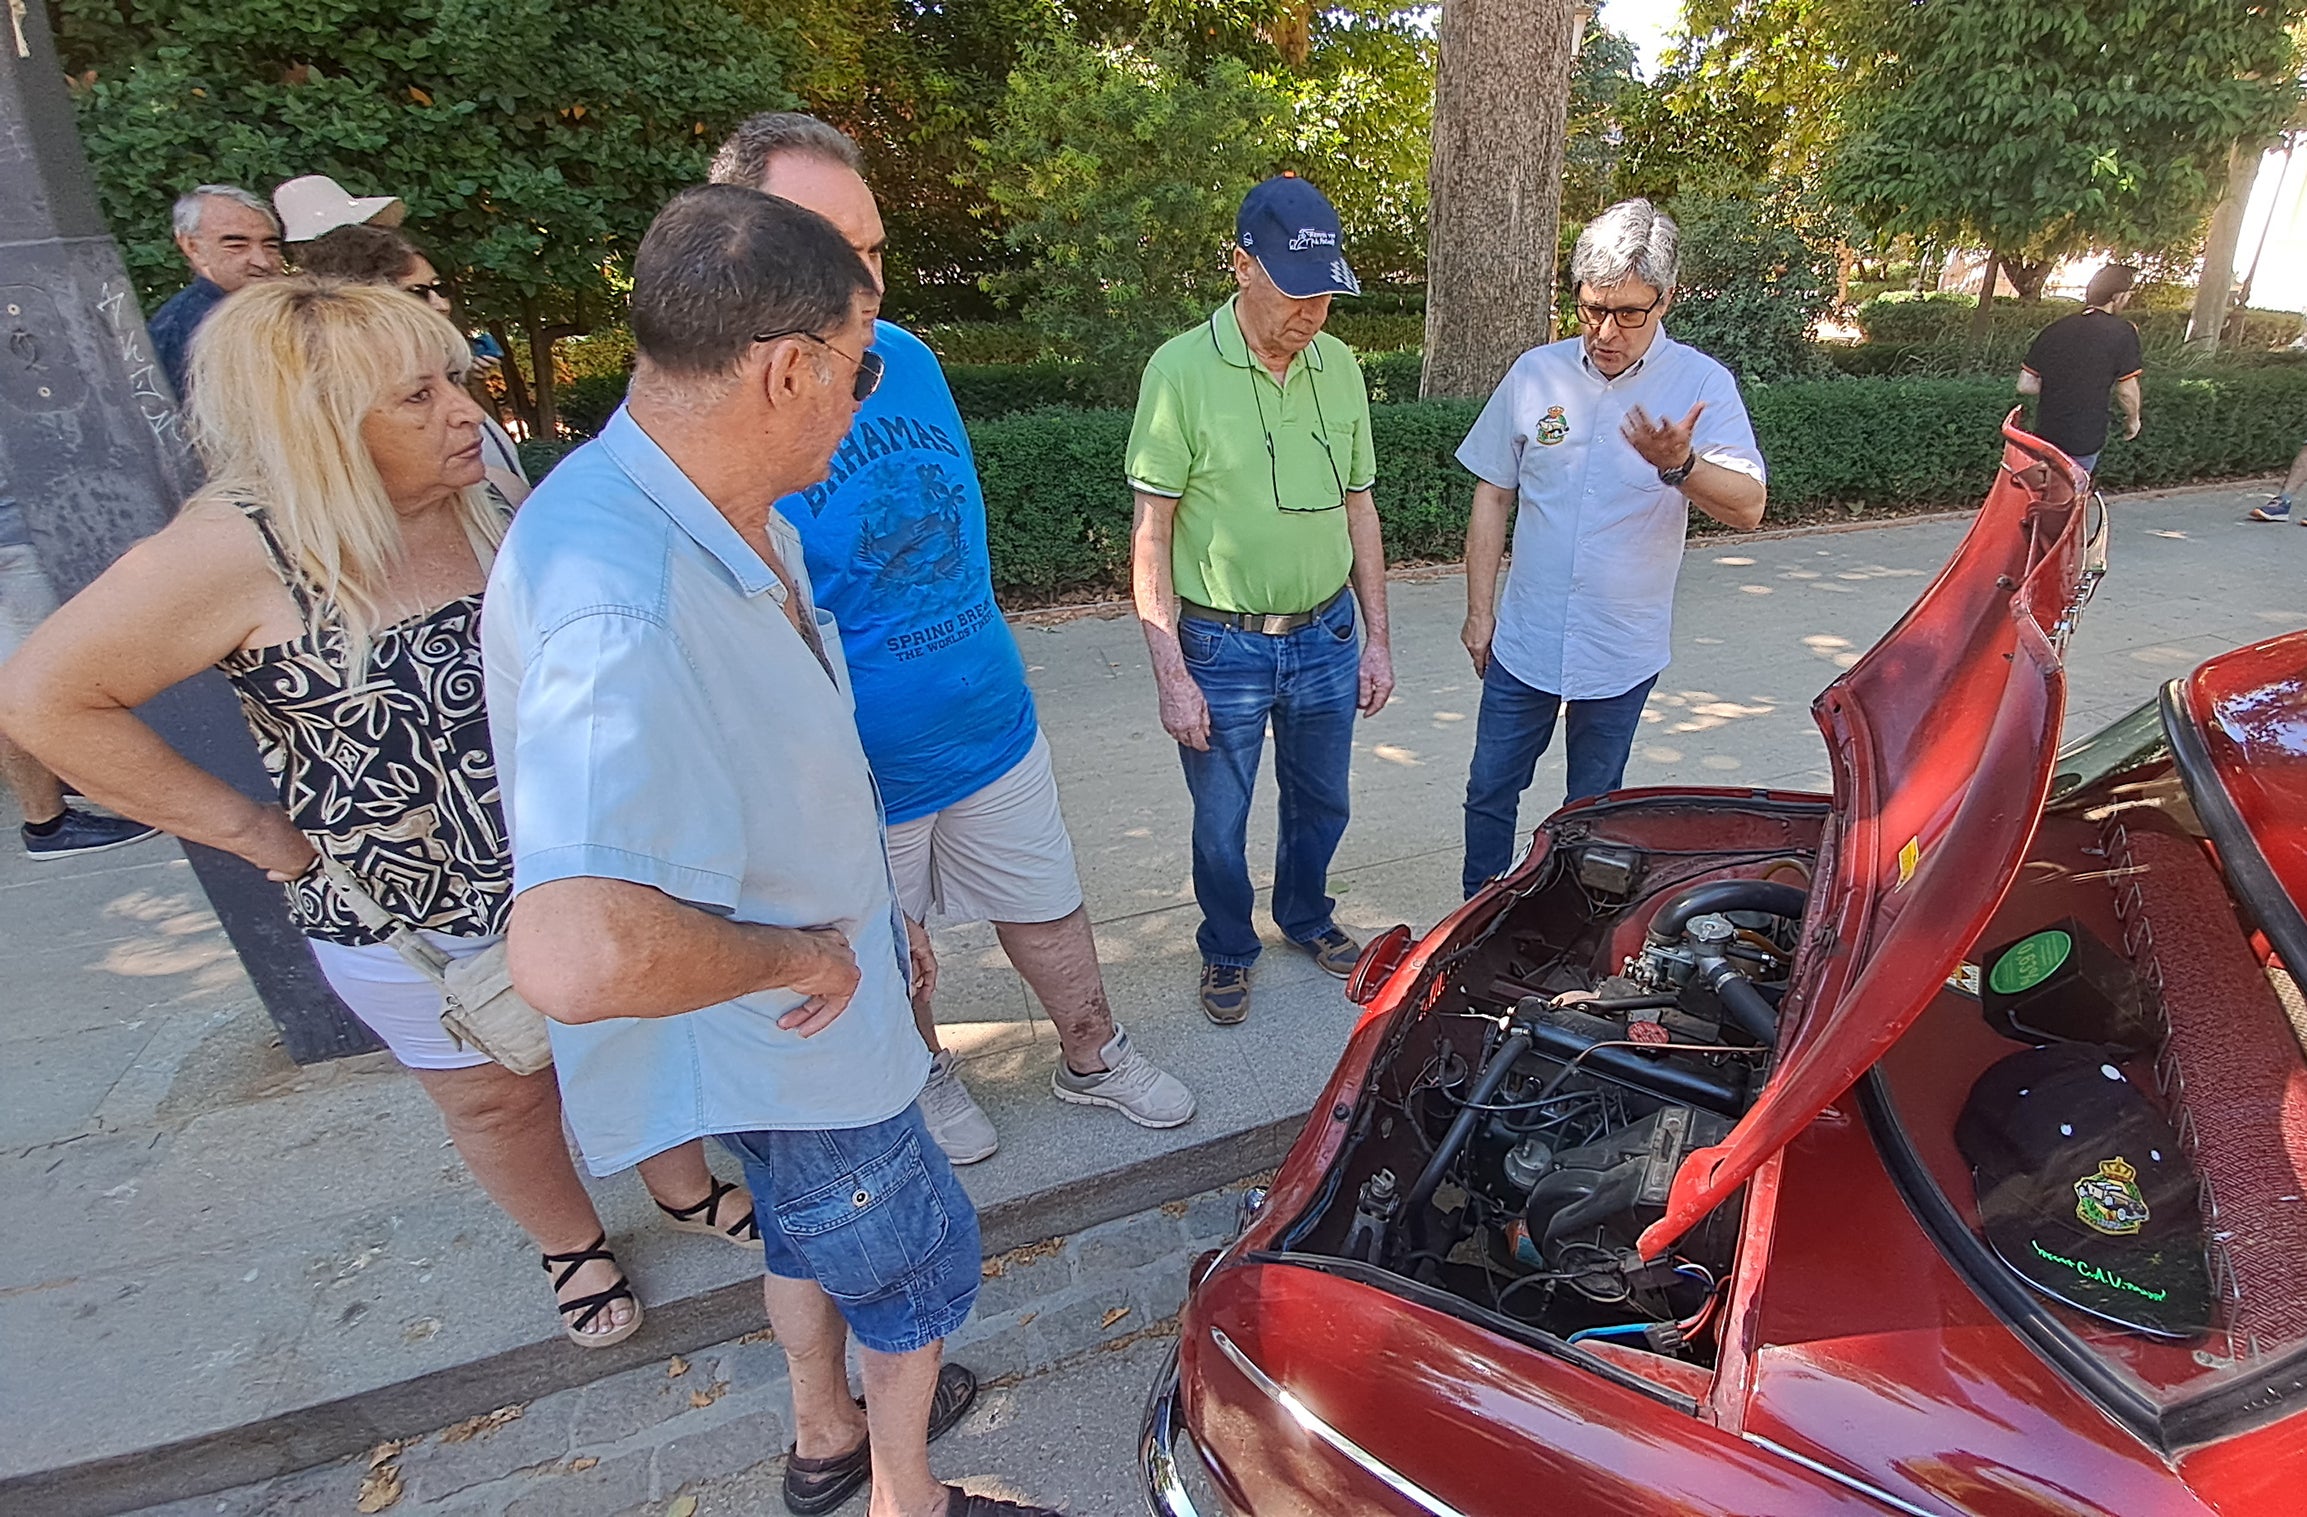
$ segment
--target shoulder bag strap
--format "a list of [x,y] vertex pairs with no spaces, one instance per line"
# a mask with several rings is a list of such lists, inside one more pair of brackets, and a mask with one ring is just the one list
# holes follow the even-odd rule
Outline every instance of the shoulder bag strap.
[[355,915],[370,930],[379,933],[411,967],[446,989],[445,973],[450,961],[449,956],[425,941],[369,895],[342,863],[323,852],[320,856],[321,871]]

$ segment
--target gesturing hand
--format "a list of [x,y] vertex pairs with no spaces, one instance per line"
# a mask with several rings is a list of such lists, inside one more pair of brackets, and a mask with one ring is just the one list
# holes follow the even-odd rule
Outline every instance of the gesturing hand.
[[1622,424],[1622,436],[1655,470],[1676,469],[1693,457],[1692,439],[1696,423],[1706,408],[1706,402],[1700,401],[1679,421],[1654,421],[1639,404],[1630,407]]
[[776,1020],[779,1027],[807,1038],[821,1031],[845,1010],[860,983],[860,974],[855,956],[845,935],[836,928],[797,929],[796,936],[806,941],[813,950],[783,987],[808,997]]

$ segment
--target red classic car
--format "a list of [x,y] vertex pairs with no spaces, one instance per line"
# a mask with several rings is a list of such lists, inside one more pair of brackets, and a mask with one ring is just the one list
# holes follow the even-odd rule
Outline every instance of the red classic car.
[[1518,866],[1417,942],[1401,927],[1370,945],[1348,992],[1367,1008],[1307,1126],[1233,1243],[1198,1266],[1171,1365],[1149,1401],[1140,1454],[1149,1502],[1160,1517],[1277,1517],[1286,1513],[1560,1514],[2299,1514],[2307,1508],[2307,1015],[2292,968],[2307,962],[2307,633],[2216,657],[2107,730],[2060,753],[2064,641],[2093,584],[2096,507],[2056,450],[2010,427],[1999,477],[1959,550],[1904,620],[1814,703],[1834,769],[1833,797],[1765,790],[1631,789],[1553,815]]

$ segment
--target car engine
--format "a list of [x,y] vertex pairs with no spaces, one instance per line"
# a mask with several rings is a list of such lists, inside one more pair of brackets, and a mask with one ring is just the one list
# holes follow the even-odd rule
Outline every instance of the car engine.
[[1821,807],[1758,798],[1746,805],[1746,821],[1721,850],[1645,848],[1622,838],[1665,831],[1657,811],[1614,820],[1607,804],[1568,814],[1535,877],[1515,883],[1500,910],[1434,963],[1393,1026],[1323,1200],[1289,1232],[1291,1252],[1325,1254],[1446,1292],[1485,1313],[1573,1341],[1604,1337],[1655,1353],[1710,1360],[1706,1331],[1736,1252],[1738,1204],[1722,1207],[1663,1259],[1643,1260],[1634,1243],[1663,1212],[1675,1174],[1692,1153],[1722,1141],[1767,1078],[1806,899]]

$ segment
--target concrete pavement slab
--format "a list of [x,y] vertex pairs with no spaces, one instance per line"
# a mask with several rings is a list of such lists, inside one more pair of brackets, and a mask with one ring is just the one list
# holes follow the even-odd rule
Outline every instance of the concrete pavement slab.
[[[665,1233],[631,1177],[596,1186],[610,1231],[650,1306],[649,1328],[623,1350],[589,1356],[561,1343],[534,1257],[471,1183],[416,1086],[378,1054],[306,1071],[287,1064],[171,846],[163,842],[45,869],[0,856],[0,932],[12,977],[0,1000],[0,1118],[13,1136],[0,1161],[11,1226],[0,1277],[0,1505],[103,1511],[162,1481],[244,1481],[743,1331],[759,1321],[750,1259],[708,1240]],[[982,925],[939,929],[947,976],[938,1011],[1005,1140],[1001,1154],[963,1174],[1000,1248],[1083,1226],[1271,1164],[1331,1067],[1352,1020],[1334,981],[1270,937],[1248,1025],[1215,1029],[1197,1011],[1185,792],[1172,745],[1159,728],[1135,622],[1095,615],[1022,630],[1118,1012],[1139,1046],[1197,1088],[1202,1112],[1187,1128],[1151,1134],[1108,1112],[1060,1108],[1046,1092],[1055,1041]],[[1810,698],[1903,613],[1965,529],[1943,519],[1777,537],[1702,536],[1690,545],[1678,607],[1676,654],[1646,712],[1628,783],[1826,785]],[[2129,709],[2203,653],[2307,622],[2307,532],[2239,523],[2253,491],[2213,488],[2115,504],[2112,571],[2070,648],[2071,704],[2078,730]],[[1480,691],[1457,640],[1463,581],[1432,570],[1398,579],[1392,591],[1399,685],[1395,703],[1357,733],[1355,819],[1332,871],[1341,922],[1363,934],[1400,920],[1424,928],[1456,905],[1462,787]],[[1253,878],[1270,881],[1274,808],[1269,780],[1251,817]],[[1561,798],[1559,745],[1524,798],[1525,827]]]

